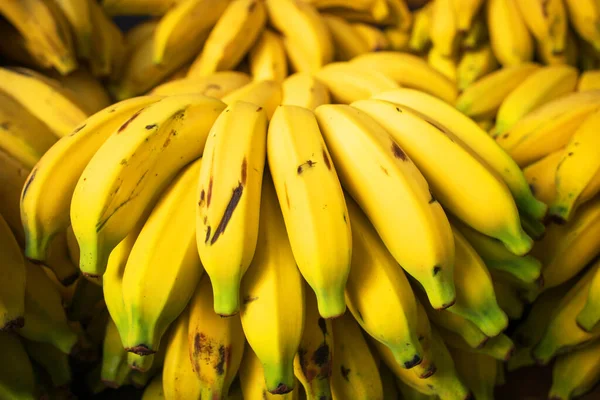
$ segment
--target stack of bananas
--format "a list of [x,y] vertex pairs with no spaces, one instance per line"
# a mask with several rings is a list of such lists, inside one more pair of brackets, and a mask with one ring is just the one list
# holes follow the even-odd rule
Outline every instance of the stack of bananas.
[[[574,2],[435,0],[413,13],[403,0],[103,0],[7,0],[0,3],[0,27],[11,40],[0,43],[0,54],[13,65],[0,69],[0,352],[11,361],[0,364],[0,399],[69,398],[71,387],[86,395],[131,385],[144,389],[143,399],[493,399],[495,387],[505,382],[504,371],[554,360],[551,399],[569,399],[589,391],[600,379],[600,164],[600,76],[595,31],[579,19],[596,17],[594,5],[573,11]],[[153,15],[123,35],[110,17],[136,14]],[[507,29],[512,19],[521,21],[522,28]]]

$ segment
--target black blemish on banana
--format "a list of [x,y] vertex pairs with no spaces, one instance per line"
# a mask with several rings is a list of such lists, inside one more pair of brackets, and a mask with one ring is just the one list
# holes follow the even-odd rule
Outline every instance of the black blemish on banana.
[[218,375],[223,375],[225,371],[225,366],[226,362],[228,364],[230,349],[228,346],[227,349],[224,345],[220,345],[218,352],[219,352],[219,359],[217,364],[215,367],[215,369]]
[[297,174],[300,175],[308,168],[312,168],[313,167],[317,164],[315,161],[309,160],[304,163],[299,165],[297,168]]
[[21,198],[21,202],[23,198],[24,199],[31,184],[35,178],[37,173],[37,168],[34,168],[32,172],[26,182],[24,186]]
[[270,392],[275,395],[280,395],[288,393],[292,391],[294,387],[290,387],[283,383],[279,383],[276,389]]
[[130,348],[126,348],[125,350],[141,356],[146,356],[157,353],[156,352],[156,351],[150,349],[147,345],[143,344],[141,344]]
[[409,369],[414,367],[418,365],[422,362],[422,358],[417,354],[415,354],[412,360],[408,361],[404,363],[404,367],[405,369]]
[[347,368],[342,365],[340,367],[342,376],[346,381],[350,382],[349,377],[348,377],[351,371],[351,370]]
[[400,113],[404,112],[398,107],[396,107],[396,111]]
[[248,159],[244,158],[242,163],[241,170],[241,179],[242,185],[245,185],[247,177],[247,160]]
[[441,271],[441,267],[439,266],[434,266],[433,269],[433,276],[435,276]]
[[86,127],[87,124],[85,123],[81,125],[74,129],[69,136],[73,136],[74,135]]
[[392,151],[395,158],[400,159],[403,161],[407,161],[407,156],[397,143],[393,142],[392,143]]
[[331,361],[330,357],[330,353],[328,344],[324,342],[317,348],[313,354],[312,359],[317,366],[321,367],[329,365]]
[[165,148],[170,144],[172,136],[176,136],[176,130],[172,129],[169,133],[164,143],[163,144],[162,148],[164,149]]
[[253,296],[248,295],[243,298],[243,305],[245,305],[255,301],[259,299],[259,297]]
[[203,188],[200,193],[200,200],[198,204],[200,206],[202,206],[204,202],[206,195],[205,191]]
[[136,112],[127,120],[121,125],[117,131],[117,134],[121,133],[122,131],[126,129],[129,124],[138,117],[145,108],[146,107],[143,107]]
[[210,238],[211,231],[211,227],[209,226],[207,226],[207,229],[205,239],[205,243],[209,243],[208,242]]
[[212,196],[213,180],[213,178],[211,175],[209,182],[209,184],[207,194],[207,208],[210,207],[211,200]]
[[325,337],[328,334],[327,329],[325,318],[319,317],[318,322],[319,327]]
[[148,125],[144,128],[147,130],[153,129],[154,128],[158,126],[157,124],[152,124]]
[[219,223],[210,242],[212,246],[217,240],[220,236],[225,230],[234,212],[238,205],[243,193],[243,186],[240,181],[237,187],[233,190],[231,198]]
[[326,167],[330,170],[332,169],[331,162],[327,153],[326,149],[324,147],[322,150],[323,157]]

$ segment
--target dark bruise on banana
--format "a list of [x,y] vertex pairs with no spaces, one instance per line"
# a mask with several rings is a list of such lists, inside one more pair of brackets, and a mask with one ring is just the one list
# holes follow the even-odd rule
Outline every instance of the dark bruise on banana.
[[[227,346],[219,341],[209,337],[203,333],[197,332],[194,336],[193,349],[191,354],[192,368],[199,376],[205,376],[201,373],[207,369],[214,369],[216,376],[222,379],[230,365],[231,351],[231,346]],[[213,384],[217,382],[207,382]]]
[[298,356],[300,365],[306,379],[309,383],[315,379],[320,380],[328,379],[331,375],[332,371],[332,355],[328,340],[328,335],[330,337],[325,319],[319,316],[318,325],[323,335],[323,342],[311,353],[306,349],[301,346],[298,349]]

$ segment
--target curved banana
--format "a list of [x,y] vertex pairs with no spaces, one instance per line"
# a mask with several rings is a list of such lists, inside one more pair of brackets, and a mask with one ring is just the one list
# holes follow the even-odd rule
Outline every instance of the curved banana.
[[23,327],[24,323],[25,308],[24,301],[26,286],[26,268],[21,249],[10,228],[0,213],[0,253],[3,259],[1,264],[0,273],[0,331],[11,330]]
[[[205,76],[217,71],[234,69],[250,49],[265,27],[267,16],[265,2],[261,0],[232,0],[224,11],[209,35],[200,54],[193,62],[188,72],[187,77]],[[214,8],[212,6],[204,6],[202,10]],[[198,23],[194,17],[194,24]]]
[[450,353],[454,362],[457,373],[465,384],[471,391],[474,399],[481,400],[493,400],[497,373],[498,364],[496,360],[488,355],[469,352],[454,348],[450,348]]
[[[296,387],[293,391],[283,394],[283,393],[274,395],[269,392],[265,383],[265,374],[263,365],[251,347],[246,347],[239,371],[239,377],[241,388],[243,395],[241,398],[250,399],[277,400],[277,399],[288,400],[298,400],[300,389]],[[231,388],[227,399],[232,399],[232,390]]]
[[577,85],[577,91],[581,92],[595,90],[600,90],[600,70],[591,70],[589,71],[582,72],[579,78]]
[[459,60],[457,56],[445,56],[440,53],[435,47],[431,47],[427,53],[426,58],[428,64],[435,70],[443,75],[451,81],[451,82],[456,83],[457,77],[457,68]]
[[245,73],[234,71],[221,71],[205,77],[176,79],[157,86],[150,92],[151,95],[166,96],[195,93],[220,99],[233,91],[242,87],[251,82],[251,78]]
[[106,13],[111,16],[132,15],[144,15],[159,16],[164,15],[171,7],[186,0],[102,0],[102,5]]
[[141,400],[164,400],[165,397],[162,380],[162,373],[155,376],[145,388],[142,395]]
[[213,293],[209,276],[203,276],[189,305],[188,348],[193,370],[199,380],[200,398],[214,399],[224,397],[228,392],[229,388],[239,369],[244,352],[245,340],[239,315],[223,318],[214,312],[213,299]]
[[316,78],[322,82],[328,89],[334,103],[349,104],[355,101],[366,99],[382,92],[392,90],[400,87],[395,81],[379,71],[362,68],[361,66],[346,62],[335,62],[327,65],[315,73]]
[[514,66],[532,61],[534,54],[534,46],[533,39],[521,14],[517,4],[519,0],[488,0],[486,4],[486,20],[489,33],[489,40],[495,56],[501,65],[506,66]]
[[459,334],[441,327],[435,327],[449,349],[458,349],[465,352],[484,355],[491,357],[499,361],[506,361],[510,360],[515,351],[515,345],[511,339],[503,333],[486,341],[482,346],[475,348],[471,347]]
[[91,1],[90,4],[93,27],[93,46],[94,50],[91,54],[89,63],[92,74],[98,77],[107,77],[112,81],[116,80],[120,75],[127,58],[130,53],[126,51],[125,39],[123,33],[114,21],[106,15],[100,6],[97,2]]
[[325,318],[331,318],[343,314],[346,308],[344,297],[344,290],[350,269],[352,250],[352,237],[347,209],[341,185],[318,126],[316,118],[312,111],[296,106],[280,106],[276,110],[269,125],[267,143],[267,153],[269,165],[293,254],[301,273],[316,294],[320,313]]
[[265,29],[250,50],[248,56],[248,61],[253,79],[258,80],[272,80],[278,82],[282,82],[287,77],[288,73],[286,54],[284,45],[280,35],[268,29]]
[[331,380],[332,399],[337,400],[349,399],[364,400],[383,400],[383,387],[376,362],[358,324],[349,312],[332,321],[334,344],[333,370]]
[[452,0],[452,2],[455,12],[457,23],[458,30],[462,32],[467,32],[471,27],[485,0]]
[[57,0],[56,5],[61,9],[70,25],[74,34],[74,41],[78,57],[85,59],[89,58],[92,48],[92,34],[93,28],[90,13],[91,13],[89,0]]
[[402,269],[385,247],[372,226],[357,204],[348,196],[346,200],[352,229],[352,265],[346,287],[346,297],[349,310],[360,325],[368,334],[388,347],[401,365],[408,369],[422,363],[423,351],[419,342],[416,328],[417,324],[417,305],[412,289]]
[[332,319],[325,319],[320,316],[316,297],[307,284],[305,284],[305,313],[304,328],[299,348],[294,360],[294,374],[302,385],[308,400],[332,400],[330,384],[332,372],[332,363],[334,347],[332,324]]
[[183,166],[200,156],[204,148],[204,138],[208,136],[210,128],[225,105],[218,100],[199,95],[180,95],[167,97],[135,113],[106,140],[87,164],[74,190],[71,205],[71,222],[81,250],[80,268],[85,275],[96,277],[103,275],[110,252],[133,228],[146,209],[152,206],[160,192]]
[[453,0],[435,0],[432,5],[431,16],[430,35],[433,46],[443,57],[451,57],[457,54],[460,42],[461,35],[459,31],[457,11]]
[[282,83],[282,93],[281,104],[286,105],[303,107],[312,110],[323,104],[329,104],[331,101],[329,92],[326,86],[313,76],[307,73],[296,73],[287,77]]
[[292,68],[299,72],[314,72],[333,60],[334,53],[333,44],[327,27],[314,5],[292,0],[265,0],[268,12],[269,21],[272,26],[282,33],[285,38],[284,43]]
[[600,322],[600,299],[599,297],[600,293],[598,288],[600,287],[600,270],[596,267],[596,271],[591,281],[589,289],[587,294],[587,298],[584,306],[577,316],[576,322],[579,327],[587,332],[591,332],[598,329],[598,322]]
[[518,0],[517,3],[524,21],[532,35],[536,38],[538,42],[546,42],[550,47],[552,53],[558,54],[563,52],[567,46],[566,40],[568,27],[568,19],[566,7],[562,0],[550,0],[546,1],[532,0]]
[[[454,259],[454,246],[449,224],[439,202],[430,202],[431,196],[426,180],[403,150],[378,123],[360,110],[345,105],[321,105],[315,111],[320,128],[343,186],[362,208],[373,224],[388,249],[403,268],[423,285],[434,308],[446,308],[453,304],[456,297],[452,278]],[[373,196],[373,193],[384,193],[386,196]]]
[[390,45],[387,37],[384,32],[377,27],[365,23],[359,22],[351,23],[351,27],[358,35],[366,45],[367,51],[370,52],[374,52],[388,50]]
[[85,69],[81,68],[66,76],[56,74],[50,75],[55,79],[59,81],[62,86],[73,95],[78,102],[90,115],[99,111],[113,104],[108,93],[102,83],[89,72]]
[[490,117],[494,118],[499,108],[506,97],[532,74],[540,68],[538,64],[526,63],[519,65],[500,69],[487,75],[463,91],[456,101],[456,108],[467,116],[481,118]]
[[480,48],[472,50],[468,50],[463,53],[457,67],[457,85],[458,89],[463,91],[478,81],[498,68],[498,63],[491,47],[489,44],[483,44]]
[[551,101],[574,91],[577,83],[578,73],[578,69],[568,66],[559,65],[544,67],[534,72],[518,86],[505,98],[497,112],[496,121],[492,136],[500,136],[511,130],[513,126],[530,112],[543,105]]
[[553,400],[566,400],[578,397],[590,391],[597,383],[600,379],[600,340],[596,339],[594,342],[581,349],[577,349],[569,353],[559,356],[553,366],[552,385],[549,391],[549,398]]
[[600,30],[599,26],[600,20],[600,5],[597,1],[591,0],[578,1],[574,0],[565,0],[565,4],[567,9],[570,22],[573,27],[580,37],[592,45],[596,51],[600,51]]
[[351,60],[352,63],[373,70],[380,72],[392,79],[401,86],[413,88],[428,93],[441,99],[450,104],[454,104],[457,96],[457,89],[455,84],[443,75],[434,69],[424,60],[419,57],[408,53],[390,52],[377,52],[361,55]]
[[131,371],[127,362],[127,352],[124,350],[119,332],[113,320],[109,317],[106,329],[103,344],[101,367],[101,379],[104,385],[113,388],[118,388],[126,384]]
[[187,166],[179,173],[161,195],[138,236],[128,257],[122,282],[122,294],[124,310],[128,321],[128,336],[122,343],[127,351],[143,356],[156,352],[168,327],[183,310],[189,301],[203,272],[196,246],[196,228],[195,219],[196,197],[196,184],[201,165],[201,158]]
[[483,165],[466,149],[461,146],[458,138],[442,127],[430,124],[409,108],[383,100],[372,99],[353,103],[352,106],[364,112],[378,122],[404,150],[422,172],[432,187],[429,204],[436,202],[436,198],[452,213],[478,231],[502,241],[505,246],[516,255],[526,254],[532,247],[534,241],[522,230],[517,209],[508,187]]
[[36,375],[30,360],[22,342],[17,335],[6,332],[0,332],[0,352],[2,353],[4,362],[0,364],[0,397],[8,399],[30,400],[39,399],[40,395]]
[[409,42],[409,47],[413,52],[420,53],[424,52],[428,48],[431,43],[430,31],[431,27],[433,2],[427,2],[423,7],[418,9],[413,12],[413,22]]
[[243,278],[240,293],[242,300],[240,315],[245,337],[264,369],[265,388],[270,394],[284,394],[293,391],[295,382],[293,362],[301,341],[304,325],[304,285],[286,234],[284,220],[271,179],[266,177],[262,187],[259,231],[256,249],[252,262]]
[[274,112],[277,106],[281,105],[282,93],[282,85],[278,82],[267,80],[263,80],[261,81],[253,81],[233,91],[222,97],[222,101],[229,106],[233,105],[237,102],[243,102],[250,103],[263,108],[266,113],[267,119],[270,119]]
[[366,53],[369,51],[367,44],[359,34],[348,21],[338,16],[331,14],[322,14],[322,18],[328,29],[334,46],[334,50],[335,54],[334,59],[337,61],[347,61],[361,54]]
[[555,182],[555,196],[549,208],[549,216],[560,223],[564,223],[571,219],[574,212],[576,203],[589,185],[600,172],[600,157],[598,157],[598,149],[600,149],[600,138],[597,134],[597,127],[600,122],[600,111],[595,111],[587,117],[575,132],[566,147],[556,169]]

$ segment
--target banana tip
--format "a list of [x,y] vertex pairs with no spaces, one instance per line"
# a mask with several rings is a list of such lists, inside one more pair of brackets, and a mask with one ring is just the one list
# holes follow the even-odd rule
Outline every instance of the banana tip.
[[101,382],[107,387],[113,389],[117,389],[121,386],[119,384],[111,380],[103,379],[101,379]]
[[590,333],[591,331],[592,330],[588,329],[582,325],[580,321],[577,319],[576,318],[576,323],[579,329],[580,329],[585,332]]
[[141,344],[136,346],[125,348],[126,351],[129,352],[136,354],[140,356],[146,356],[151,355],[156,353],[157,352],[151,349],[147,346],[143,344]]
[[453,306],[456,302],[456,297],[449,302],[441,305],[442,306],[438,308],[434,308],[438,311],[444,310],[448,308]]
[[292,391],[293,390],[293,386],[291,387],[283,383],[279,383],[277,387],[274,390],[270,391],[270,393],[276,395],[280,395],[288,393]]
[[18,329],[24,327],[25,323],[25,321],[24,317],[18,317],[8,322],[4,325],[4,326],[0,328],[0,331],[10,332]]
[[514,354],[515,354],[516,350],[515,346],[512,346],[506,354],[504,358],[504,360],[505,362],[510,360]]
[[427,370],[421,375],[418,377],[421,379],[425,379],[429,378],[434,375],[437,371],[437,367],[433,364],[431,364]]
[[404,362],[404,364],[403,364],[405,369],[410,369],[422,363],[422,359],[419,354],[415,354],[413,358],[409,361]]

